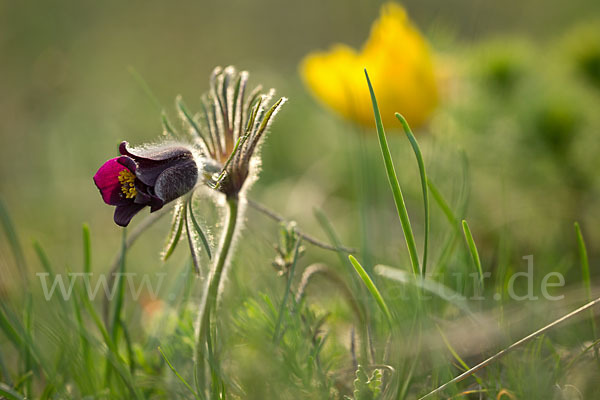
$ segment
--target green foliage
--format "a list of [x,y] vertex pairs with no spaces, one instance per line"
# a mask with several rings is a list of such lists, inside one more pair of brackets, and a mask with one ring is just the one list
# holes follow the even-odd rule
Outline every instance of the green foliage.
[[[82,191],[81,203],[64,210],[65,196],[74,199],[71,189],[89,184],[88,155],[57,161],[48,169],[34,163],[66,156],[90,145],[88,136],[72,135],[71,124],[94,125],[85,120],[71,121],[82,112],[77,108],[42,115],[44,141],[30,152],[31,168],[14,168],[17,155],[7,154],[6,170],[28,185],[5,184],[0,209],[0,397],[10,399],[38,398],[131,399],[418,399],[540,327],[594,299],[599,275],[598,180],[597,155],[600,151],[598,28],[592,27],[549,45],[533,45],[520,38],[501,39],[463,48],[457,43],[449,51],[447,93],[425,132],[412,132],[405,120],[384,129],[378,115],[376,88],[370,86],[377,138],[356,132],[316,108],[293,83],[287,83],[292,104],[282,117],[283,127],[263,149],[262,179],[248,195],[299,222],[276,224],[248,208],[239,222],[243,228],[228,238],[233,252],[218,265],[230,271],[224,285],[212,287],[211,319],[198,320],[213,260],[219,256],[215,245],[227,226],[224,212],[201,213],[215,199],[187,198],[175,207],[170,231],[167,221],[147,231],[133,249],[116,234],[108,213]],[[598,313],[590,308],[582,319],[572,319],[444,389],[439,398],[548,399],[596,398],[598,390]],[[70,272],[92,274],[92,287],[100,274],[110,274],[109,262],[116,254],[118,271],[129,273],[166,273],[165,285],[155,299],[145,291],[135,300],[122,280],[105,316],[101,311],[102,298],[89,299],[84,281],[76,279],[71,297],[43,298],[39,273],[49,282]],[[164,113],[160,125],[144,125],[162,106],[140,75],[133,69],[134,78],[153,101],[151,115],[136,113],[136,131],[161,130],[172,140],[181,140],[179,122],[207,146],[211,139],[202,135],[202,125],[208,123],[203,103],[197,116],[178,98],[176,108],[182,120],[171,123]],[[508,293],[512,274],[524,271],[523,255],[535,254],[533,285],[537,301],[513,301]],[[539,288],[546,273],[559,271],[565,278],[565,288],[549,288],[553,295],[566,295],[562,301],[544,300]],[[20,117],[34,124],[42,88],[19,96],[32,110]],[[335,251],[327,251],[302,238],[301,232],[325,238]],[[72,141],[58,157],[51,152],[63,129]],[[104,125],[93,138],[107,147],[117,140]],[[89,222],[80,232],[74,223],[84,211]],[[351,258],[342,248],[364,244]],[[223,174],[219,165],[209,165],[206,174]],[[156,247],[166,234],[162,263]],[[514,291],[522,294],[527,287],[519,277]],[[234,98],[238,98],[241,82],[230,85]],[[30,206],[44,192],[43,208]],[[132,107],[125,91],[119,107]],[[127,119],[110,123],[128,128],[129,114]],[[194,266],[207,274],[194,275]],[[205,335],[199,340],[199,322]]]
[[367,374],[363,366],[359,364],[356,374],[356,378],[354,381],[354,397],[345,396],[344,398],[350,400],[375,400],[380,398],[380,395],[382,383],[382,371],[379,369],[374,369],[370,377]]

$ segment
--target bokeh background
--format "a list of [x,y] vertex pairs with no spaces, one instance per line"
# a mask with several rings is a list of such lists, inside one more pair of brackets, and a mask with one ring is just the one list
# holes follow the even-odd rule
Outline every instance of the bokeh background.
[[[87,222],[91,228],[94,271],[107,271],[119,248],[120,230],[112,221],[112,208],[103,204],[91,178],[99,166],[115,154],[120,140],[138,144],[161,138],[160,111],[164,108],[179,127],[173,101],[180,93],[192,110],[198,108],[200,94],[208,89],[208,76],[216,65],[231,65],[250,71],[251,83],[277,88],[278,95],[289,97],[263,147],[263,172],[249,196],[299,223],[304,231],[326,238],[312,212],[321,208],[332,221],[344,243],[357,247],[367,268],[379,263],[408,267],[408,260],[373,128],[360,128],[323,108],[304,87],[297,68],[305,54],[342,42],[358,48],[365,40],[383,2],[351,0],[262,1],[0,1],[0,196],[17,228],[32,276],[40,267],[30,242],[34,239],[41,243],[57,268],[81,269],[81,224]],[[419,1],[402,2],[414,22],[431,43],[441,91],[440,104],[428,123],[416,132],[431,177],[460,218],[467,218],[480,250],[485,269],[523,270],[522,256],[534,254],[537,270],[563,272],[569,286],[581,287],[573,222],[580,221],[586,238],[592,267],[598,263],[600,251],[600,112],[600,2],[591,0]],[[250,209],[238,246],[245,269],[232,274],[230,296],[247,297],[251,291],[278,291],[281,280],[270,267],[278,225]],[[414,156],[399,126],[386,127],[417,238],[422,236],[421,188]],[[169,225],[166,217],[144,236],[129,254],[129,270],[170,272],[185,269],[188,255],[182,245],[166,264],[158,259]],[[22,291],[19,274],[4,236],[0,245],[0,286],[3,299],[17,298]],[[443,258],[444,246],[451,230],[432,201],[432,266]],[[317,249],[307,253],[304,260],[337,262],[336,256]],[[466,254],[446,263],[465,263]]]
[[[252,83],[261,83],[290,98],[264,148],[264,176],[255,188],[255,197],[263,199],[280,212],[313,226],[311,206],[329,208],[340,220],[346,240],[361,242],[352,232],[357,223],[356,192],[352,158],[357,152],[353,142],[366,141],[377,169],[369,201],[385,204],[384,210],[393,214],[372,131],[360,138],[353,125],[322,109],[303,87],[297,66],[306,53],[340,42],[358,47],[364,42],[382,2],[373,1],[281,2],[275,1],[111,2],[0,2],[0,192],[25,242],[36,237],[60,265],[78,258],[79,226],[88,221],[94,236],[95,261],[99,268],[110,260],[120,238],[111,220],[111,208],[102,204],[90,177],[100,164],[115,153],[118,142],[124,139],[140,144],[160,137],[159,107],[145,92],[136,75],[143,78],[162,107],[172,111],[174,97],[181,93],[193,109],[208,86],[207,77],[214,66],[231,64],[250,71]],[[597,28],[600,5],[596,1],[578,0],[568,2],[535,0],[499,2],[462,1],[404,1],[410,16],[430,40],[437,56],[436,64],[446,78],[442,103],[430,126],[420,132],[428,164],[443,173],[436,181],[461,180],[458,154],[463,148],[471,166],[474,217],[494,220],[494,225],[480,223],[491,231],[512,220],[526,241],[535,238],[528,254],[544,246],[557,230],[571,237],[570,222],[580,218],[587,227],[592,247],[600,238],[597,207],[598,83],[586,81],[578,64],[578,46],[591,40],[589,51],[598,51],[598,36],[576,34],[583,24]],[[408,147],[400,140],[394,148],[403,184],[415,195],[408,202],[418,206],[418,182]],[[532,139],[536,131],[555,131],[555,151]],[[383,221],[372,216],[370,235],[387,231],[376,226]],[[155,263],[147,251],[139,251],[144,262]],[[568,156],[549,154],[569,145]],[[509,86],[504,95],[489,85]]]

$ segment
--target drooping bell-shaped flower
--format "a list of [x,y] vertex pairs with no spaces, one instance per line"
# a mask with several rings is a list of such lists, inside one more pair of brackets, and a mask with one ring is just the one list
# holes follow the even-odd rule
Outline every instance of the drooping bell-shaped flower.
[[105,203],[116,206],[114,217],[115,223],[121,226],[127,226],[133,217],[146,206],[150,207],[151,212],[161,209],[165,204],[182,196],[194,188],[198,180],[198,167],[191,150],[184,146],[176,144],[167,144],[139,149],[130,149],[127,142],[122,142],[119,147],[120,157],[111,159],[104,163],[93,177],[94,181],[100,192]]

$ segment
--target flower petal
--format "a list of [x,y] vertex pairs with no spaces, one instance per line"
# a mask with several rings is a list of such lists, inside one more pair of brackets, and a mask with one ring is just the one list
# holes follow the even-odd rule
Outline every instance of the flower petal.
[[135,173],[137,168],[135,161],[131,158],[127,156],[122,156],[117,158],[118,162],[122,165],[126,167],[128,169],[133,173]]
[[157,178],[154,188],[156,195],[162,200],[167,203],[183,195],[193,189],[197,182],[198,178],[198,170],[195,161],[190,159],[167,169]]
[[335,45],[330,51],[311,53],[303,61],[300,69],[304,82],[319,100],[344,117],[371,128],[373,124],[373,114],[370,99],[364,77],[363,68],[367,69],[373,85],[377,90],[379,106],[384,125],[399,126],[395,116],[395,111],[403,114],[414,129],[426,123],[438,104],[438,88],[434,66],[429,45],[426,40],[411,22],[406,12],[400,5],[391,2],[382,5],[380,18],[373,23],[370,35],[359,52],[345,45]]
[[123,141],[119,147],[120,154],[130,157],[138,162],[142,161],[152,161],[156,162],[167,161],[184,157],[187,158],[191,158],[192,154],[190,150],[182,146],[175,146],[171,145],[167,146],[163,146],[149,147],[145,149],[136,149],[132,151],[129,147],[129,142]]
[[161,199],[152,193],[150,193],[150,188],[146,185],[141,182],[137,181],[135,185],[136,190],[137,194],[135,198],[135,203],[139,204],[148,205],[151,207],[151,212],[157,211],[163,207],[164,203]]
[[127,168],[119,162],[119,158],[114,158],[105,162],[99,169],[93,177],[94,181],[100,192],[105,203],[112,205],[118,205],[127,203],[127,200],[121,196],[121,184],[118,178],[120,172]]
[[150,148],[141,150],[137,149],[134,154],[128,147],[128,143],[124,141],[119,148],[120,153],[133,159],[137,162],[136,177],[145,184],[150,186],[154,185],[159,175],[167,169],[180,163],[193,159],[191,151],[184,147],[178,146],[169,146]]
[[142,204],[137,204],[131,201],[130,200],[127,204],[119,205],[116,208],[114,214],[114,220],[116,224],[120,226],[125,227],[129,224],[132,218],[141,210],[146,206]]

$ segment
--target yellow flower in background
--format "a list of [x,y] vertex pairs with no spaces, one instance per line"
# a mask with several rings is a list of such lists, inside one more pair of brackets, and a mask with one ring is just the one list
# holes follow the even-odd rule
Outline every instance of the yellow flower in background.
[[334,45],[330,51],[310,53],[301,63],[301,74],[306,84],[317,98],[344,117],[369,127],[373,127],[374,121],[372,107],[363,69],[367,69],[371,80],[376,91],[383,122],[391,127],[398,123],[393,113],[400,112],[414,128],[424,124],[438,103],[438,93],[432,59],[428,43],[410,21],[405,10],[399,4],[387,3],[381,8],[381,16],[372,26],[370,36],[359,53],[349,46],[341,44]]

